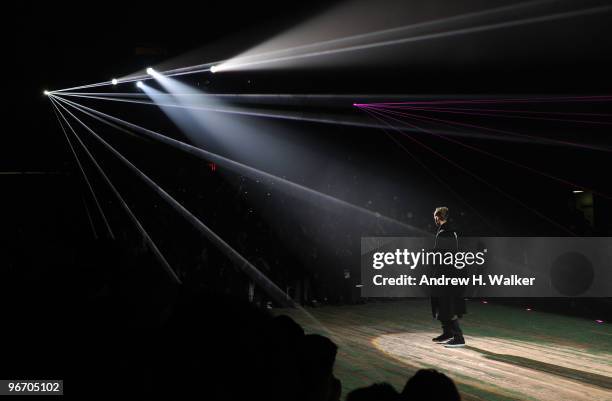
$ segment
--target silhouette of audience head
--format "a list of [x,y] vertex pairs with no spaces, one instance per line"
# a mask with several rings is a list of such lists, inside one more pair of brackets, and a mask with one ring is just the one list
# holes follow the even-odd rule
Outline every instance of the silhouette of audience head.
[[431,400],[440,401],[460,401],[461,397],[453,381],[447,376],[433,369],[423,369],[418,371],[415,375],[408,380],[401,394],[402,399],[408,401],[427,401]]
[[339,400],[341,390],[340,381],[332,375],[337,352],[337,345],[332,342],[329,338],[315,334],[303,336],[300,353],[301,355],[301,371],[304,400]]
[[326,375],[331,374],[337,353],[337,346],[327,337],[316,334],[310,334],[303,337],[302,350],[303,360],[305,368],[310,369],[313,375]]
[[[85,279],[85,291],[89,295],[82,308],[84,326],[89,336],[79,346],[89,351],[76,358],[81,391],[108,380],[112,374],[118,388],[126,393],[177,399],[207,398],[212,400],[221,399],[264,398],[270,401],[340,401],[342,383],[333,375],[338,347],[330,338],[316,334],[305,334],[304,328],[288,315],[275,316],[245,300],[207,289],[184,287],[177,289],[160,285],[154,278],[140,286],[141,277],[145,276],[150,260],[141,256],[137,258],[125,252],[116,242],[101,240],[78,257],[78,267],[86,266],[79,277]],[[460,396],[452,380],[435,370],[419,370],[407,383],[401,395],[389,383],[378,383],[352,391],[346,401],[430,401],[460,401]],[[100,258],[92,258],[90,254],[98,254],[102,248],[106,251]],[[93,349],[87,347],[89,342],[104,344]],[[235,377],[242,377],[241,386],[235,386]],[[156,290],[148,291],[152,285]]]
[[400,400],[400,396],[393,386],[387,383],[377,383],[367,387],[361,388],[354,390],[347,395],[346,401],[396,401]]

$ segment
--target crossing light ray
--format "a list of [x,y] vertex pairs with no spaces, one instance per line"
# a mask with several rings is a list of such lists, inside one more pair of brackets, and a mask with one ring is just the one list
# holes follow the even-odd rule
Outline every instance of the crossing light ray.
[[[271,58],[267,57],[260,60],[239,62],[239,60],[234,62],[228,61],[216,66],[216,71],[241,70],[253,69],[263,65],[265,68],[269,68],[271,64],[280,64],[278,68],[289,67],[296,62],[303,63],[305,59],[315,58],[325,56],[330,56],[350,52],[360,51],[415,42],[465,35],[519,26],[570,18],[587,15],[603,13],[612,11],[612,6],[607,6],[603,6],[558,13],[535,17],[519,19],[452,30],[381,41],[332,49],[316,51],[300,54],[275,57]],[[325,59],[319,63],[326,64]]]
[[[154,254],[158,257],[170,274],[174,273],[166,260],[139,221],[127,205],[106,174],[94,157],[58,108],[60,107],[83,126],[86,130],[129,167],[141,178],[149,184],[155,186],[156,192],[178,209],[191,223],[204,232],[208,239],[227,253],[231,260],[240,268],[259,286],[281,305],[295,307],[310,320],[320,327],[340,344],[344,344],[343,340],[335,336],[326,326],[298,304],[293,301],[289,295],[285,293],[247,260],[219,237],[173,198],[157,185],[147,176],[139,170],[128,160],[83,122],[60,103],[66,101],[50,95],[51,100],[58,105],[57,110],[72,131],[74,135],[108,184],[119,199],[122,205],[130,217],[135,223],[145,239],[150,245]],[[180,279],[174,275],[175,279],[181,285]],[[351,346],[346,344],[347,349]]]
[[115,239],[114,233],[109,223],[105,213],[101,205],[94,189],[87,175],[79,157],[78,156],[76,151],[71,142],[68,134],[60,118],[61,113],[53,100],[51,96],[51,103],[53,110],[75,160],[80,171],[85,181],[91,195],[101,216],[106,229],[111,239]]
[[[490,227],[492,228],[494,233],[499,230],[473,206],[468,202],[441,177],[433,171],[412,152],[384,127],[383,126],[382,130],[391,141],[410,156],[414,160],[438,182],[441,184],[458,199],[469,208],[476,215]],[[385,121],[383,120],[377,115],[371,112],[367,108],[363,108],[363,111],[369,115],[385,124]]]
[[339,206],[358,213],[366,215],[374,219],[382,221],[416,234],[430,236],[431,234],[416,227],[381,214],[345,201],[277,176],[194,146],[174,139],[148,129],[66,99],[55,97],[60,101],[72,106],[84,113],[108,125],[121,129],[120,126],[127,127],[155,140],[169,145],[208,162],[212,161],[218,165],[254,180],[262,179],[274,184],[278,184],[278,188],[306,201],[318,204],[326,204]]
[[[538,0],[504,6],[483,10],[468,12],[441,18],[423,17],[425,21],[401,25],[390,28],[375,30],[363,33],[358,33],[320,41],[312,41],[306,44],[291,46],[284,46],[285,43],[299,42],[303,36],[307,36],[314,31],[332,31],[327,25],[331,19],[335,25],[338,19],[343,18],[347,20],[357,20],[359,16],[354,16],[346,10],[337,10],[337,12],[327,13],[323,17],[327,17],[327,22],[324,18],[317,24],[308,22],[302,23],[303,29],[293,29],[261,44],[235,57],[225,61],[225,63],[234,64],[246,63],[250,60],[254,60],[278,56],[287,53],[294,53],[309,50],[324,49],[325,47],[359,41],[366,42],[373,39],[396,34],[413,32],[421,29],[442,26],[463,21],[470,21],[525,9],[532,9],[542,5],[553,3],[556,0]],[[384,14],[371,16],[367,19],[384,19],[386,12],[380,12],[380,6],[376,14]],[[211,72],[217,72],[223,63],[211,67]],[[265,50],[276,46],[277,50]],[[351,25],[360,26],[357,24],[346,24]],[[197,69],[198,65],[193,67]]]
[[[160,72],[168,76],[176,76],[207,72],[215,73],[226,70],[259,68],[258,65],[265,64],[266,69],[275,64],[282,67],[297,61],[322,56],[329,56],[337,54],[421,41],[469,34],[524,25],[590,15],[612,11],[612,6],[603,6],[569,11],[486,24],[477,24],[480,20],[485,21],[494,17],[502,17],[515,15],[519,12],[530,12],[537,11],[543,6],[556,4],[556,0],[538,0],[483,10],[468,12],[441,18],[435,18],[396,27],[337,37],[325,40],[315,40],[311,43],[296,45],[286,45],[296,41],[290,32],[258,46],[235,57],[188,66],[168,69]],[[154,69],[150,67],[142,74],[133,74],[122,77],[120,82],[132,82],[151,78],[149,71]],[[103,82],[60,89],[53,92],[60,92],[112,85],[112,81]],[[452,30],[452,25],[459,22],[472,22],[472,26]],[[440,28],[441,31],[423,34],[414,33],[425,28]],[[415,34],[388,40],[381,40],[385,36],[411,33]],[[311,27],[311,36],[316,36],[315,33],[330,27]],[[338,15],[338,18],[351,19],[351,15]],[[307,37],[309,32],[306,27],[302,32]],[[346,46],[328,48],[326,47],[344,45]],[[379,38],[373,43],[368,41]],[[337,17],[333,23],[337,26]],[[351,41],[357,43],[350,45]]]
[[[591,191],[607,199],[612,199],[611,196],[577,184],[556,176],[522,164],[509,159],[505,158],[484,150],[478,147],[471,145],[449,138],[442,136],[423,128],[415,126],[417,125],[407,123],[408,126],[417,127],[421,131],[441,138],[469,149],[486,155],[488,156],[512,165],[540,175],[568,186]],[[413,114],[405,113],[400,113],[401,116],[411,118],[418,121],[422,121],[423,119]],[[380,111],[381,114],[387,114],[387,118],[393,121],[400,122],[398,118],[389,116],[390,113],[385,113],[384,111]]]
[[[563,146],[608,152],[612,152],[612,148],[569,141],[559,140],[543,137],[539,137],[532,135],[524,134],[517,132],[493,128],[486,126],[479,125],[426,116],[412,114],[414,116],[422,119],[439,122],[442,126],[456,126],[499,133],[525,139],[530,142],[540,144],[549,144],[559,146]],[[396,108],[388,108],[384,106],[360,105],[361,110],[375,109],[388,114],[403,116],[401,115],[409,116],[405,111],[410,111],[414,113],[420,110],[427,111],[434,111],[430,109],[422,109],[404,108],[400,109]]]
[[90,128],[64,106],[60,105],[63,109],[84,127],[93,137],[127,166],[162,198],[167,202],[181,215],[199,230],[216,246],[225,254],[256,283],[278,302],[282,305],[295,306],[292,300],[270,280],[246,259],[213,231],[149,177],[140,170],[112,146]]
[[[303,112],[299,113],[251,108],[223,106],[214,106],[210,104],[204,106],[179,104],[176,99],[179,95],[163,93],[148,87],[149,93],[154,93],[155,100],[138,100],[133,98],[153,97],[146,94],[127,94],[123,96],[113,97],[100,94],[62,93],[56,93],[56,97],[71,97],[128,103],[157,106],[167,111],[171,108],[176,108],[232,114],[243,116],[295,121],[299,121],[344,126],[351,126],[365,128],[382,128],[383,126],[377,123],[364,120],[358,115],[329,116],[325,118],[307,115]],[[456,130],[436,130],[442,135],[478,138],[488,140],[533,143],[539,143],[526,137],[522,138],[511,138],[504,136]],[[208,97],[209,95],[182,94],[183,96]],[[405,127],[397,127],[408,131],[412,130]],[[217,96],[224,98],[225,94]],[[312,95],[315,99],[318,95]],[[210,95],[213,98],[217,95]],[[231,97],[236,95],[227,95]]]
[[[153,188],[160,196],[171,204],[182,215],[216,245],[242,270],[261,288],[280,304],[296,308],[310,320],[320,327],[340,344],[344,345],[349,350],[352,346],[334,334],[322,323],[300,305],[294,302],[289,295],[285,293],[246,259],[184,207],[167,193],[152,180],[97,134],[60,103],[66,104],[97,120],[124,131],[126,130],[97,116],[79,108],[78,104],[53,96],[53,100],[57,101],[60,106],[84,127],[100,142],[118,158],[132,169],[136,174]],[[105,174],[108,184],[112,184]],[[133,128],[138,126],[127,123]],[[142,229],[149,239],[148,234]],[[93,156],[88,152],[94,161]],[[127,209],[127,204],[123,203]]]
[[[246,116],[309,122],[327,124],[344,125],[368,128],[369,127],[375,127],[378,125],[368,122],[364,122],[359,118],[336,118],[332,117],[326,118],[312,117],[306,116],[302,113],[280,112],[281,111],[271,112],[263,110],[221,106],[201,106],[170,103],[166,99],[173,97],[175,95],[167,95],[158,91],[154,93],[160,102],[115,98],[103,96],[94,96],[75,94],[55,94],[59,97],[61,96],[85,98],[112,101],[138,104],[205,111]],[[140,89],[145,88],[141,82]],[[161,98],[166,100],[162,103]]]
[[[89,157],[91,161],[96,167],[98,171],[117,198],[119,202],[149,246],[154,255],[160,262],[173,281],[181,285],[181,280],[179,278],[146,230],[142,225],[131,209],[127,204],[108,176],[84,143],[77,134],[61,111],[60,107],[88,130],[91,130],[60,103],[57,102],[58,111],[82,148]],[[51,98],[52,102],[57,100],[52,97]]]
[[[230,246],[214,232],[211,230],[154,182],[146,175],[139,170],[109,144],[105,141],[73,114],[62,105],[59,105],[81,124],[108,149],[114,154],[123,162],[132,168],[142,179],[153,187],[160,196],[166,200],[186,218],[206,235],[213,243],[221,248],[230,258],[241,269],[257,284],[281,305],[295,307],[309,319],[327,332],[331,334],[330,330],[301,306],[297,304],[285,293],[239,253]],[[152,245],[162,259],[165,260],[146,232],[132,213],[130,212],[139,226],[150,241]],[[73,133],[90,156],[93,162],[99,167],[99,165],[73,130]],[[101,168],[100,171],[104,176],[109,184],[114,190],[114,187]],[[344,340],[336,339],[340,344],[344,344]],[[128,211],[129,207],[123,202]],[[115,189],[116,194],[122,199]]]
[[[435,155],[461,170],[462,171],[493,189],[507,198],[520,205],[531,212],[567,233],[575,237],[575,233],[559,223],[526,204],[520,200],[492,183],[469,170],[460,164],[452,160],[428,146],[411,135],[407,134],[400,129],[392,128],[403,136],[418,144],[420,146],[426,149]],[[377,110],[369,109],[370,113],[381,116],[383,120],[390,119],[394,119]],[[420,128],[407,122],[406,125]]]

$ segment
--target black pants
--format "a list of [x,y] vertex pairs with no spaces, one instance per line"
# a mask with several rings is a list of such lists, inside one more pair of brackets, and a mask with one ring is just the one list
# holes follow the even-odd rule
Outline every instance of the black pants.
[[443,332],[451,335],[456,338],[463,338],[463,334],[459,324],[459,319],[457,318],[458,319],[449,320],[445,320],[441,321],[442,324]]

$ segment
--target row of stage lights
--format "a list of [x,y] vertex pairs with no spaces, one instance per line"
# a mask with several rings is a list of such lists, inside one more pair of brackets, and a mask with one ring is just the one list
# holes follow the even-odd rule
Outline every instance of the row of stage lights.
[[[153,68],[149,67],[146,69],[146,73],[149,75],[154,76],[154,75],[156,72]],[[136,85],[139,89],[142,89],[143,85],[143,83],[142,81],[138,81],[137,80]]]
[[[146,74],[153,76],[157,73],[152,67],[148,67],[146,70]],[[216,66],[211,66],[209,70],[212,74],[218,71],[218,67]],[[118,79],[114,78],[110,81],[113,86],[115,86],[119,83]],[[140,81],[140,80],[136,82],[136,86],[141,89],[142,89],[143,85],[144,85],[142,81]],[[47,90],[43,90],[43,95],[48,96],[51,92]]]

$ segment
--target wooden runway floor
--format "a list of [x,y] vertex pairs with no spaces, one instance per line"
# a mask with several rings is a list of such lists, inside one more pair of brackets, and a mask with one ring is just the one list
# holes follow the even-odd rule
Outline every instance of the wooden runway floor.
[[343,397],[353,389],[384,381],[393,384],[400,392],[408,378],[421,368],[434,368],[450,376],[457,384],[464,400],[612,401],[612,326],[588,320],[477,302],[468,302],[468,313],[462,320],[467,346],[459,349],[447,349],[430,340],[440,332],[439,323],[432,319],[427,299],[344,306],[328,306],[301,310],[276,309],[275,314],[288,314],[305,328],[306,332],[327,335],[339,346],[335,372],[343,384]]

